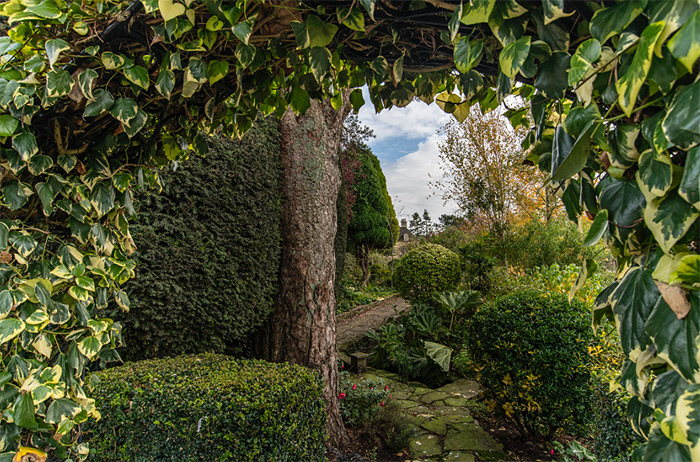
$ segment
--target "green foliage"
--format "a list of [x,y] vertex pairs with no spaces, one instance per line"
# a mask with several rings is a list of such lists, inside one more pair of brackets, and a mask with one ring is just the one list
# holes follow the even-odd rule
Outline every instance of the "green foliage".
[[[35,358],[37,371],[62,367],[56,385],[83,408],[76,416],[92,413],[80,387],[85,360],[113,358],[119,331],[104,314],[104,306],[129,306],[122,285],[134,274],[127,214],[133,213],[131,187],[138,182],[155,183],[159,166],[207,150],[200,133],[202,126],[242,135],[259,115],[282,114],[289,107],[299,115],[309,107],[310,99],[329,100],[335,109],[342,105],[344,89],[366,86],[376,110],[409,104],[415,97],[438,105],[462,121],[477,102],[483,112],[495,108],[509,94],[519,94],[530,106],[533,125],[523,144],[528,160],[550,175],[571,219],[608,210],[608,228],[601,237],[618,261],[618,279],[603,293],[596,317],[614,316],[628,360],[622,381],[635,396],[635,423],[653,419],[646,459],[700,452],[700,422],[687,416],[694,407],[700,378],[698,266],[683,258],[685,252],[696,252],[700,210],[697,161],[699,152],[698,3],[631,1],[546,3],[481,0],[452,12],[453,2],[361,2],[344,15],[336,2],[282,4],[247,0],[184,3],[168,0],[135,3],[91,0],[80,2],[9,0],[0,6],[10,28],[0,44],[4,64],[0,78],[0,131],[2,135],[1,292],[7,290],[1,339],[8,343],[1,372],[13,374],[12,388],[23,385],[29,369],[22,361]],[[36,405],[33,420],[27,394],[3,408],[3,457],[12,456],[21,440],[65,458],[49,434],[68,429],[76,417],[43,426],[40,404],[51,406],[60,393]],[[670,367],[688,381],[688,389],[657,388],[663,367]],[[668,306],[656,283],[673,283],[690,304]],[[654,400],[682,401],[683,406],[652,415]],[[422,8],[421,18],[443,17],[444,28],[431,22],[417,25],[413,8]],[[521,125],[524,111],[508,111],[512,124]],[[357,89],[350,98],[356,111],[364,101]],[[67,445],[77,458],[84,450],[67,437]],[[20,433],[11,415],[19,413],[24,428]],[[449,51],[436,57],[435,43]],[[514,87],[515,78],[533,83]]]
[[[430,385],[441,385],[447,380],[449,368],[449,358],[446,367],[438,362],[440,357],[429,352],[430,343],[451,351],[451,349],[438,343],[449,334],[439,311],[427,305],[416,304],[398,318],[390,320],[377,331],[368,333],[368,337],[377,342],[376,346],[370,354],[369,361],[372,366],[383,369],[396,371],[405,381],[417,380]],[[433,346],[432,351],[437,350]]]
[[588,310],[584,304],[576,300],[569,304],[565,296],[528,291],[521,291],[499,298],[480,307],[470,321],[465,341],[473,363],[480,372],[479,380],[497,415],[510,419],[523,434],[540,435],[551,438],[558,429],[576,433],[585,430],[590,409],[591,377],[586,347],[593,344],[593,335],[587,318]]
[[380,411],[389,401],[389,397],[390,393],[388,388],[381,379],[367,379],[351,375],[347,372],[341,372],[339,375],[339,389],[340,409],[341,415],[345,424],[353,427],[362,426],[366,426],[376,419]]
[[196,158],[163,176],[164,189],[159,193],[150,192],[140,195],[139,213],[131,230],[138,250],[135,257],[139,270],[135,278],[127,285],[132,307],[130,314],[120,316],[125,327],[126,358],[139,359],[205,352],[233,353],[251,332],[263,323],[272,309],[278,277],[281,240],[279,228],[281,200],[281,188],[278,129],[274,118],[261,121],[238,142],[221,137],[208,139],[212,149],[205,158]]
[[90,461],[200,461],[321,460],[325,454],[326,422],[325,402],[322,397],[322,382],[316,373],[299,366],[233,359],[229,357],[208,354],[132,363],[95,374],[99,381],[94,390],[98,405],[102,410],[102,419],[83,428],[92,450]]
[[459,282],[461,274],[461,263],[458,255],[442,246],[434,244],[425,244],[409,250],[397,263],[394,272],[394,286],[402,297],[411,301],[430,301],[434,293],[454,289]]
[[592,449],[598,460],[621,462],[631,461],[631,454],[636,447],[643,442],[643,438],[632,430],[627,419],[627,406],[630,398],[630,394],[621,389],[610,391],[607,381],[598,384],[593,390],[593,411],[591,423],[593,442]]

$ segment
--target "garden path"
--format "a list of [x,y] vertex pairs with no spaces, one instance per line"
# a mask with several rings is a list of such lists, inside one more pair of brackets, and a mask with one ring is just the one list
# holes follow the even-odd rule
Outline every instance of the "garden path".
[[[408,449],[409,457],[406,461],[454,462],[495,461],[507,459],[502,446],[480,427],[470,414],[467,404],[481,393],[478,382],[461,379],[436,389],[427,388],[416,382],[402,383],[397,374],[371,368],[357,377],[380,379],[389,387],[392,399],[386,409],[391,415],[393,420],[409,426],[412,433]],[[388,318],[409,308],[409,304],[397,295],[356,309],[338,316],[337,329],[337,341],[339,357],[346,362],[350,361],[343,353],[354,343],[362,339],[366,333],[384,324]]]
[[336,344],[339,352],[345,352],[346,348],[363,338],[366,333],[379,327],[385,323],[387,319],[409,308],[410,305],[404,300],[398,296],[393,296],[378,300],[369,305],[358,306],[352,310],[338,315],[337,320]]

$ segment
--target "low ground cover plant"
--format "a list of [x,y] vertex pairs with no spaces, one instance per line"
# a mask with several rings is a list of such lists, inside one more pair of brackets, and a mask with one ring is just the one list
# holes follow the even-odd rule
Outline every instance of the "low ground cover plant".
[[388,386],[380,379],[364,378],[352,375],[345,371],[339,374],[339,391],[340,409],[344,424],[353,427],[368,425],[377,418],[382,408],[388,404],[390,399],[390,391]]
[[82,428],[91,448],[89,461],[100,462],[155,461],[163,462],[172,461],[193,462],[197,461],[322,460],[325,454],[326,418],[325,402],[322,397],[323,384],[317,373],[299,366],[238,359],[217,355],[206,354],[165,359],[141,361],[93,374],[91,382],[98,381],[93,391],[103,419]]

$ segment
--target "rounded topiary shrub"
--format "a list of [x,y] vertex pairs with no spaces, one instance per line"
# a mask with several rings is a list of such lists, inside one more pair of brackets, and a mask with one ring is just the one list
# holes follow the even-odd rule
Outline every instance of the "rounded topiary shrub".
[[206,157],[195,157],[185,162],[175,171],[163,171],[163,191],[147,191],[138,195],[138,212],[130,229],[136,244],[136,277],[128,283],[126,290],[131,300],[130,312],[117,314],[124,327],[124,348],[121,352],[127,360],[133,360],[207,352],[230,354],[239,352],[247,337],[266,321],[272,309],[277,288],[281,248],[280,220],[281,214],[281,169],[278,127],[275,119],[261,119],[241,140],[231,140],[222,136],[208,138],[210,150]]
[[575,434],[585,429],[586,420],[590,418],[592,385],[588,349],[594,342],[594,335],[590,326],[590,313],[586,305],[576,299],[569,303],[565,295],[526,291],[518,291],[494,300],[480,307],[470,321],[465,342],[472,360],[479,372],[479,380],[491,405],[498,416],[511,420],[523,434],[553,437],[558,428]]
[[454,289],[460,280],[461,274],[460,258],[457,254],[437,244],[425,244],[408,251],[396,264],[393,278],[394,286],[403,298],[415,302],[420,301],[425,302],[429,301],[434,293]]
[[235,359],[225,356],[206,354],[132,363],[95,374],[100,380],[90,396],[94,396],[103,418],[83,426],[84,438],[90,439],[90,461],[100,462],[153,461],[278,461],[323,460],[326,418],[325,403],[322,397],[322,382],[316,372],[299,366]]

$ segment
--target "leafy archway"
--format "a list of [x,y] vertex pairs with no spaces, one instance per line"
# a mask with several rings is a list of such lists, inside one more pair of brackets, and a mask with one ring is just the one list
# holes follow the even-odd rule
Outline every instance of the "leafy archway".
[[[0,347],[2,351],[0,449],[5,461],[13,457],[20,443],[51,450],[59,457],[86,450],[75,439],[74,425],[99,415],[83,384],[86,362],[115,360],[112,348],[119,342],[120,327],[100,314],[109,303],[128,308],[128,296],[119,287],[134,274],[127,217],[133,211],[131,187],[158,182],[158,167],[207,150],[200,129],[242,134],[259,115],[282,115],[289,108],[300,116],[318,99],[340,110],[346,88],[354,110],[364,103],[359,87],[368,84],[371,101],[377,109],[406,105],[416,97],[439,105],[462,120],[475,102],[486,112],[512,93],[527,100],[534,127],[525,142],[529,160],[548,172],[572,219],[584,214],[594,219],[590,242],[604,238],[619,263],[618,280],[599,296],[593,322],[609,316],[617,322],[627,359],[619,382],[636,396],[629,407],[634,425],[650,439],[645,459],[682,458],[700,460],[700,310],[698,237],[700,209],[700,83],[698,76],[700,14],[698,1],[632,1],[398,0],[253,1],[243,0],[151,0],[126,4],[112,1],[10,0],[0,6],[9,23],[8,36],[0,38],[3,66],[0,75],[1,190],[0,243]],[[526,122],[527,109],[514,109],[508,114],[515,125]]]

